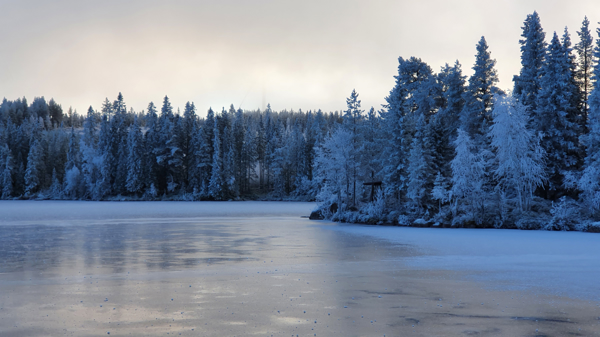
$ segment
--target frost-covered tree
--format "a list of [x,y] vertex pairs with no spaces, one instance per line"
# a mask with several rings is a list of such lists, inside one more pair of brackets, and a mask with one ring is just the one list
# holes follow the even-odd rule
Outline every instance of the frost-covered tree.
[[197,124],[196,109],[193,102],[187,102],[185,106],[184,113],[182,121],[181,134],[179,138],[180,146],[182,153],[182,179],[185,186],[190,185],[190,170],[195,171],[190,166],[196,166],[195,149],[192,148],[193,138],[197,130]]
[[65,169],[68,170],[75,166],[79,166],[80,160],[79,156],[80,154],[79,144],[80,142],[76,133],[73,127],[71,127],[71,132],[69,138],[69,144]]
[[441,172],[438,172],[435,179],[433,188],[431,192],[431,196],[433,200],[438,200],[438,210],[441,210],[443,204],[449,201],[449,192],[447,184],[446,178],[442,176]]
[[42,175],[44,170],[43,153],[42,146],[39,140],[35,139],[30,149],[29,154],[27,158],[27,168],[25,174],[25,195],[30,196],[39,191],[42,186]]
[[449,177],[451,174],[450,162],[454,156],[454,147],[452,142],[456,137],[456,133],[460,123],[460,115],[465,103],[464,97],[466,89],[465,86],[465,76],[463,76],[460,63],[456,61],[452,68],[446,64],[438,75],[438,82],[441,87],[440,108],[430,119],[429,124],[433,149],[432,153],[434,166],[445,177]]
[[83,125],[83,141],[86,146],[95,147],[97,143],[97,129],[96,114],[91,105],[88,109],[86,118]]
[[592,80],[593,56],[593,38],[589,28],[589,21],[586,16],[583,20],[581,30],[577,32],[580,42],[576,44],[574,48],[577,52],[578,56],[578,65],[576,75],[582,94],[579,107],[583,114],[585,122],[588,111],[588,98],[589,94],[592,89]]
[[357,183],[359,181],[360,171],[360,152],[362,141],[361,132],[363,120],[363,114],[364,110],[361,109],[361,100],[358,99],[358,94],[354,88],[351,94],[346,100],[347,110],[344,112],[342,125],[352,134],[352,150],[350,154],[350,158],[351,182],[350,180],[352,195],[352,201],[353,205],[356,205]]
[[541,89],[538,93],[536,103],[537,107],[534,111],[532,125],[535,131],[543,135],[541,144],[548,157],[547,173],[548,179],[547,197],[552,199],[556,195],[560,196],[563,183],[564,171],[577,169],[579,153],[577,137],[579,133],[578,115],[576,107],[577,86],[574,82],[574,76],[570,58],[570,49],[561,44],[556,32],[549,46],[543,70],[543,75],[541,81]]
[[[600,61],[600,39],[597,39],[594,51],[594,57],[595,61],[592,75],[592,79],[594,86],[589,96],[588,104],[589,104],[587,127],[588,133],[581,136],[580,139],[584,145],[586,154],[584,162],[584,168],[581,177],[572,177],[573,184],[583,193],[579,196],[587,207],[585,209],[596,215],[600,209]],[[600,28],[596,31],[600,38]]]
[[143,157],[143,141],[142,134],[137,117],[136,117],[132,126],[130,126],[127,139],[128,150],[127,175],[126,188],[128,192],[136,194],[140,193],[142,190],[144,182]]
[[214,148],[213,160],[211,170],[211,176],[208,188],[208,193],[210,197],[217,200],[221,200],[223,195],[223,189],[224,185],[223,178],[222,165],[221,142],[219,129],[217,124],[218,122],[215,118],[214,127],[214,138],[213,142]]
[[203,125],[198,133],[198,137],[196,151],[195,155],[197,160],[198,174],[198,188],[201,194],[205,197],[208,193],[208,188],[210,184],[213,161],[214,160],[215,122],[214,113],[212,109],[209,109]]
[[527,107],[528,111],[536,111],[537,96],[541,86],[542,68],[544,64],[546,52],[545,34],[542,28],[539,15],[535,11],[528,15],[522,28],[523,32],[521,36],[524,38],[518,41],[521,45],[521,70],[519,75],[513,78],[514,84],[513,94],[521,103]]
[[158,192],[157,187],[160,173],[160,167],[158,163],[157,156],[159,150],[161,139],[160,130],[160,126],[157,114],[157,109],[153,102],[150,102],[147,107],[146,122],[146,131],[144,135],[145,157],[145,163],[144,167],[146,171],[144,175],[146,176],[146,180],[144,183],[148,186],[153,186],[156,192],[155,196]]
[[[365,119],[362,131],[363,135],[362,137],[361,162],[361,168],[363,181],[374,183],[376,181],[381,181],[380,175],[382,170],[382,161],[380,157],[383,148],[385,148],[387,144],[386,140],[381,134],[382,127],[380,118],[374,108],[372,106]],[[375,188],[372,184],[369,193],[370,201],[373,201],[375,197]]]
[[430,141],[428,134],[428,128],[425,122],[425,116],[421,115],[417,123],[416,132],[412,140],[411,148],[409,154],[407,172],[407,191],[406,195],[417,209],[419,212],[425,208],[430,193],[433,174],[433,170]]
[[6,148],[6,157],[3,170],[2,171],[1,181],[2,183],[2,190],[1,199],[7,199],[11,198],[13,191],[12,170],[13,171],[12,157],[7,147]]
[[53,169],[52,173],[52,177],[51,179],[52,183],[48,191],[48,197],[52,199],[60,199],[63,192],[62,186],[61,185],[57,176],[56,169]]
[[100,126],[97,153],[97,157],[95,160],[99,169],[99,176],[93,189],[92,199],[96,200],[100,200],[106,196],[110,195],[111,191],[114,162],[115,160],[112,150],[111,144],[111,130],[108,118],[108,113],[104,112]]
[[349,199],[351,192],[348,190],[349,186],[350,165],[352,148],[352,134],[344,128],[337,128],[330,136],[326,137],[316,150],[315,167],[315,178],[321,187],[321,189],[317,196],[317,200],[323,205],[327,207],[336,202],[339,210],[345,210],[350,203]]
[[529,118],[525,106],[518,102],[511,96],[499,96],[495,104],[494,113],[494,122],[490,129],[491,144],[495,151],[494,175],[498,190],[510,200],[514,200],[519,211],[529,211],[534,190],[543,184],[546,179],[545,170],[545,153],[540,144],[540,137],[528,128]]
[[462,129],[477,143],[484,142],[483,138],[488,128],[491,124],[492,118],[491,112],[493,107],[493,96],[497,90],[495,86],[498,81],[497,71],[495,69],[496,60],[491,58],[491,54],[485,38],[482,36],[476,47],[477,51],[475,63],[473,67],[474,73],[469,79],[469,83],[464,98],[465,103],[460,116],[460,124]]
[[452,209],[455,216],[460,212],[464,212],[468,220],[472,220],[477,222],[481,222],[485,214],[485,209],[486,193],[484,189],[486,182],[486,160],[477,150],[467,132],[459,128],[455,142],[455,156],[451,163],[452,173],[452,180],[451,197],[453,202]]
[[[66,196],[72,199],[79,197],[79,192],[81,188],[82,182],[80,171],[77,166],[73,166],[72,168],[66,171],[63,184],[64,186],[63,191]],[[62,192],[61,194],[56,188],[54,194],[59,197],[62,197]]]
[[386,136],[389,140],[389,146],[383,149],[386,153],[381,156],[385,162],[383,174],[386,188],[390,195],[395,196],[397,200],[401,200],[405,188],[405,184],[407,159],[417,118],[415,112],[419,107],[415,99],[415,93],[419,90],[423,83],[429,80],[432,75],[432,69],[420,59],[413,57],[406,59],[400,57],[397,76],[395,85],[386,99],[385,111],[382,117],[384,121]]

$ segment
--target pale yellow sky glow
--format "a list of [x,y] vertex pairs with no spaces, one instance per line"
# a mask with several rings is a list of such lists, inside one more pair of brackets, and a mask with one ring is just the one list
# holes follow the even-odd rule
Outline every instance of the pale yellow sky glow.
[[577,32],[585,15],[589,18],[594,37],[600,16],[600,1],[381,1],[336,0],[332,1],[248,1],[0,1],[0,87],[0,97],[11,99],[24,96],[30,101],[36,96],[54,97],[66,109],[71,106],[84,114],[89,104],[98,109],[106,96],[113,101],[119,91],[123,93],[127,105],[138,111],[144,109],[150,101],[160,104],[165,94],[171,98],[174,107],[183,107],[186,101],[193,101],[202,116],[211,105],[215,111],[230,105],[247,109],[263,108],[263,93],[274,109],[314,110],[320,108],[325,111],[344,110],[346,98],[355,87],[366,109],[373,106],[378,109],[393,86],[398,57],[418,56],[437,72],[443,64],[460,60],[465,75],[470,75],[477,41],[484,34],[496,61],[502,88],[512,88],[512,77],[520,68],[519,40],[523,21],[528,13],[538,10],[548,42],[556,29],[560,34],[567,25],[574,43],[578,42]]

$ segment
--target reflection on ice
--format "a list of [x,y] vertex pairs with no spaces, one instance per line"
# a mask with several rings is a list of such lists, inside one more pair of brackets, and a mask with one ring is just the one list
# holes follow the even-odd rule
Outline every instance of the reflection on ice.
[[[101,334],[147,336],[159,335],[206,336],[240,335],[307,336],[367,335],[371,336],[488,334],[507,335],[532,335],[536,329],[564,334],[571,333],[576,324],[579,334],[588,335],[595,331],[600,308],[596,303],[524,291],[491,291],[488,287],[506,282],[494,278],[494,268],[480,262],[481,282],[464,281],[473,271],[461,267],[483,261],[480,257],[501,247],[469,253],[468,247],[455,248],[462,232],[415,230],[412,234],[405,229],[343,225],[302,219],[315,205],[308,203],[199,203],[171,202],[155,203],[33,202],[0,202],[0,304],[0,336],[61,335],[96,336]],[[521,264],[502,264],[503,259],[491,257],[496,266],[516,269],[538,260],[519,259]],[[568,260],[553,259],[557,270],[568,270]],[[540,317],[536,322],[514,317]]]

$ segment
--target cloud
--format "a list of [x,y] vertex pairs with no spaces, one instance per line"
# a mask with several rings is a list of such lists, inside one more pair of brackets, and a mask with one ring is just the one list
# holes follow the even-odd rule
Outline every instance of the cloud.
[[538,10],[547,35],[568,25],[576,43],[576,33],[585,14],[595,23],[599,18],[592,17],[600,8],[594,1],[581,1],[575,6],[566,1],[451,1],[238,1],[58,1],[4,1],[0,6],[5,18],[0,24],[0,94],[9,98],[42,96],[53,97],[65,107],[71,105],[83,113],[90,104],[98,108],[105,97],[113,100],[119,91],[124,94],[127,104],[137,110],[145,109],[149,101],[160,102],[164,95],[169,95],[175,106],[183,106],[186,101],[194,101],[202,114],[210,106],[218,110],[231,104],[249,109],[263,107],[263,94],[275,109],[322,109],[326,111],[345,109],[345,99],[355,87],[359,93],[365,108],[380,107],[393,85],[399,57],[419,56],[436,71],[445,63],[459,59],[467,76],[474,61],[475,45],[481,36],[485,35],[498,67],[502,88],[510,88],[512,76],[520,71],[519,44],[522,23],[528,13]]

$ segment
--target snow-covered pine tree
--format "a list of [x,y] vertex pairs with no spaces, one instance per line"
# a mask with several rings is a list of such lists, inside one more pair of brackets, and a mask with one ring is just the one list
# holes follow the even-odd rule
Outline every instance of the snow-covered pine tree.
[[39,191],[42,186],[42,175],[44,171],[43,152],[42,145],[38,139],[34,139],[34,140],[27,157],[27,168],[25,174],[25,196],[29,197]]
[[454,147],[451,142],[456,138],[456,134],[460,121],[460,114],[464,106],[465,84],[465,76],[463,76],[460,63],[457,60],[452,67],[445,65],[437,76],[437,80],[442,89],[440,107],[436,114],[431,117],[429,122],[433,148],[432,152],[434,167],[445,177],[449,177],[451,174],[450,162],[454,156]]
[[581,30],[577,32],[580,40],[574,47],[578,55],[578,65],[576,73],[576,77],[582,93],[581,100],[582,100],[578,106],[583,115],[583,122],[587,121],[588,105],[588,98],[589,94],[592,89],[592,80],[593,56],[593,38],[589,28],[589,21],[586,16],[583,20]]
[[266,148],[267,142],[265,133],[266,133],[265,125],[264,121],[265,117],[265,113],[260,113],[257,130],[256,147],[256,158],[258,166],[258,191],[262,192],[264,188],[265,178]]
[[113,104],[114,115],[111,121],[112,145],[112,149],[115,160],[113,189],[112,189],[114,194],[122,194],[126,192],[128,153],[127,136],[127,112],[125,103],[122,95],[120,92],[117,99]]
[[211,179],[213,161],[215,136],[214,135],[216,122],[212,108],[208,110],[207,116],[199,132],[199,146],[195,148],[197,161],[199,178],[199,186],[198,186],[201,196],[204,197],[208,195],[208,191]]
[[265,145],[264,164],[260,166],[264,170],[265,184],[265,191],[270,191],[272,187],[272,171],[273,161],[275,154],[277,140],[278,142],[277,130],[273,116],[273,113],[270,104],[268,104],[265,113]]
[[223,132],[222,138],[223,140],[223,149],[222,154],[223,158],[222,162],[223,186],[223,192],[224,198],[228,199],[236,197],[239,192],[235,174],[236,170],[235,154],[233,134],[230,126],[226,126]]
[[112,164],[115,160],[111,148],[111,132],[110,123],[108,119],[108,112],[103,112],[98,139],[97,159],[95,160],[98,164],[99,168],[99,177],[96,181],[96,185],[93,190],[92,197],[93,200],[99,200],[111,194],[112,178]]
[[211,170],[211,176],[208,188],[208,194],[212,199],[217,200],[222,200],[223,196],[223,191],[224,185],[223,178],[222,165],[221,142],[219,129],[218,124],[218,119],[214,119],[214,128],[213,152]]
[[187,102],[185,106],[181,129],[180,146],[182,153],[182,176],[183,184],[188,187],[190,193],[193,189],[190,179],[192,174],[189,172],[194,172],[196,169],[191,167],[196,165],[195,150],[192,148],[193,138],[197,130],[197,124],[196,109],[193,103]]
[[591,79],[593,84],[593,88],[588,99],[589,108],[588,113],[587,127],[588,133],[581,136],[580,141],[585,145],[586,155],[584,162],[584,169],[580,178],[576,180],[575,184],[581,192],[580,198],[586,207],[582,208],[588,211],[593,215],[597,216],[600,209],[600,60],[600,27],[596,31],[599,37],[596,41],[596,45],[594,49],[594,65]]
[[154,186],[155,195],[158,194],[157,185],[158,187],[158,177],[160,173],[160,166],[158,165],[157,154],[159,151],[160,141],[160,126],[157,114],[157,109],[153,102],[149,102],[147,110],[147,113],[145,117],[146,121],[146,127],[147,129],[144,135],[144,142],[145,151],[144,153],[145,165],[143,166],[146,171],[144,174],[146,181],[144,181],[144,185],[148,187],[147,192],[149,193],[150,186]]
[[428,137],[428,126],[425,121],[425,115],[421,114],[417,122],[416,131],[413,137],[408,159],[407,176],[407,190],[406,195],[411,201],[414,211],[419,215],[425,210],[430,192],[434,167],[433,168],[430,143]]
[[533,112],[532,126],[536,133],[543,133],[541,144],[548,157],[548,164],[547,168],[548,184],[546,191],[546,197],[552,199],[559,197],[563,194],[562,190],[564,173],[568,170],[575,170],[578,166],[578,150],[577,139],[579,131],[579,126],[576,120],[578,111],[574,105],[578,89],[573,80],[574,76],[569,57],[571,49],[565,49],[555,32],[549,47],[543,69],[543,75],[541,81],[541,88],[538,94],[536,102],[537,107]]
[[[571,100],[571,105],[573,108],[567,118],[577,125],[577,132],[580,133],[585,129],[586,116],[583,114],[583,110],[581,104],[584,95],[583,91],[580,87],[577,78],[577,59],[573,52],[573,50],[570,35],[567,27],[565,27],[561,40],[563,56],[569,76],[568,77],[569,87],[572,91]],[[583,159],[582,150],[579,146],[578,151],[579,159]]]
[[87,112],[87,116],[83,124],[83,135],[80,146],[81,160],[81,171],[83,188],[82,197],[92,197],[93,192],[100,174],[97,160],[96,159],[97,155],[96,150],[98,139],[96,121],[96,114],[91,105]]
[[244,180],[246,169],[244,159],[244,144],[246,131],[243,110],[238,109],[231,113],[233,118],[231,130],[232,134],[233,165],[234,163],[233,172],[235,180],[235,187],[233,188],[236,192],[236,195],[243,193]]
[[433,188],[431,192],[431,196],[433,200],[438,200],[438,211],[442,209],[442,205],[448,201],[449,201],[449,192],[447,184],[446,179],[440,172],[438,172],[435,179]]
[[61,199],[63,190],[57,176],[56,169],[53,169],[51,179],[52,183],[49,189],[48,193],[48,197],[51,199]]
[[71,127],[71,131],[69,137],[69,145],[67,155],[67,161],[65,167],[66,170],[68,170],[75,166],[79,166],[80,161],[79,154],[80,156],[79,145],[80,142],[76,133],[75,132],[74,127]]
[[[528,129],[529,117],[525,107],[511,96],[499,96],[495,104],[494,113],[494,123],[490,129],[491,144],[494,149],[495,156],[494,175],[498,184],[497,189],[510,200],[514,202],[513,207],[520,211],[529,211],[535,189],[543,184],[546,179],[545,171],[545,153],[540,143],[540,139],[533,130]],[[538,105],[538,109],[542,106]]]
[[144,181],[143,172],[144,174],[143,163],[143,141],[142,134],[137,116],[135,117],[134,122],[129,128],[127,140],[128,150],[127,175],[126,188],[129,193],[138,194],[142,192]]
[[157,134],[157,142],[154,151],[156,157],[158,169],[156,176],[158,182],[157,187],[160,195],[168,192],[169,185],[173,191],[176,183],[173,179],[177,176],[176,172],[179,168],[172,167],[169,163],[178,161],[181,157],[181,151],[178,147],[178,135],[174,132],[176,125],[175,117],[173,113],[173,109],[169,100],[168,96],[164,96],[163,103],[161,110],[161,114],[158,120],[158,124],[159,130]]
[[252,123],[248,122],[246,130],[244,133],[244,140],[242,150],[242,168],[243,166],[241,193],[244,194],[249,194],[251,191],[251,182],[256,180],[256,158],[257,136],[256,123]]
[[[77,198],[82,188],[81,183],[80,171],[81,161],[80,156],[81,152],[79,146],[80,142],[79,138],[75,132],[73,127],[71,127],[71,132],[69,138],[69,145],[67,155],[67,161],[65,165],[65,173],[63,181],[64,186],[63,191],[53,191],[53,192],[57,198],[64,191],[67,197],[73,198]],[[55,175],[56,171],[54,168],[53,175]],[[67,179],[68,176],[71,180]],[[53,185],[54,183],[54,177],[53,179]]]
[[[362,133],[362,147],[360,153],[360,158],[361,176],[363,181],[373,183],[376,181],[381,181],[380,176],[382,168],[382,158],[380,158],[382,150],[385,146],[386,141],[380,133],[381,127],[381,121],[377,113],[372,106],[366,117],[361,131]],[[366,191],[369,197],[369,201],[374,201],[375,195],[375,187],[373,185]]]
[[182,120],[179,113],[173,116],[172,127],[169,139],[167,142],[167,146],[169,150],[167,153],[168,163],[167,161],[168,173],[172,181],[170,191],[175,191],[176,187],[179,190],[185,190],[185,182],[183,178],[184,172],[184,166],[183,164],[184,154],[181,147],[182,143],[181,139],[183,132]]
[[357,206],[356,194],[357,196],[357,183],[360,183],[360,150],[362,146],[362,136],[361,129],[364,118],[362,114],[365,111],[361,109],[361,100],[357,99],[359,95],[354,88],[352,93],[346,100],[347,108],[344,112],[342,125],[346,130],[352,134],[352,150],[350,154],[350,168],[352,200],[352,205]]
[[384,161],[384,185],[389,195],[394,196],[399,202],[405,190],[406,165],[416,121],[414,113],[418,107],[414,100],[415,93],[422,83],[429,79],[432,74],[431,68],[420,59],[413,57],[406,60],[399,57],[398,76],[394,76],[397,82],[386,99],[386,110],[382,117],[386,126],[386,136],[391,144],[383,150],[387,151],[382,157]]
[[2,180],[2,191],[1,198],[5,200],[11,198],[13,191],[13,186],[12,173],[13,169],[12,156],[7,146],[5,148],[6,155],[5,158],[5,164],[3,169],[1,178]]
[[83,129],[83,141],[86,146],[93,147],[95,148],[98,138],[97,140],[96,130],[97,126],[96,119],[96,114],[91,105],[87,112],[87,116],[84,122]]
[[497,71],[495,69],[496,60],[491,57],[485,37],[482,36],[476,47],[477,51],[475,63],[473,67],[474,73],[469,79],[469,84],[466,92],[464,96],[465,103],[461,112],[460,121],[461,128],[470,136],[476,144],[482,144],[485,140],[483,139],[486,132],[492,121],[493,96],[497,90],[495,86],[498,81]]
[[524,23],[522,35],[523,39],[519,40],[521,47],[521,63],[522,67],[519,75],[513,78],[514,84],[513,94],[519,102],[526,106],[528,112],[535,111],[537,102],[537,96],[541,86],[542,68],[544,64],[546,52],[545,34],[543,31],[538,13],[534,11],[533,13],[528,15]]

